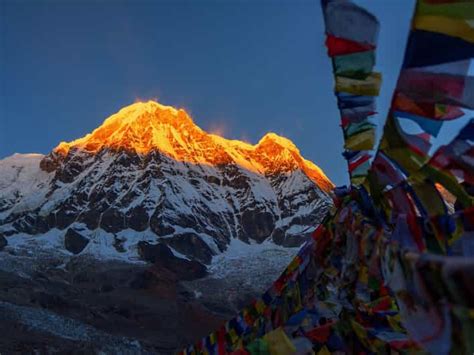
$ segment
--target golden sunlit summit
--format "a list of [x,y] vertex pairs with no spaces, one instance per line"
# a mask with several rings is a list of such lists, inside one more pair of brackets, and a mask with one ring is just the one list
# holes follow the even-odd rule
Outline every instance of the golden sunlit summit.
[[99,152],[103,149],[120,150],[125,150],[141,154],[147,154],[155,149],[176,160],[197,164],[218,165],[234,163],[252,172],[262,174],[290,171],[300,169],[327,192],[334,186],[320,168],[302,157],[297,147],[288,139],[273,133],[267,133],[255,146],[238,140],[230,140],[215,134],[207,133],[195,124],[185,110],[163,105],[154,101],[133,103],[107,118],[100,127],[83,137],[70,142],[62,142],[54,149],[55,153],[66,156],[70,150],[81,150],[91,153]]

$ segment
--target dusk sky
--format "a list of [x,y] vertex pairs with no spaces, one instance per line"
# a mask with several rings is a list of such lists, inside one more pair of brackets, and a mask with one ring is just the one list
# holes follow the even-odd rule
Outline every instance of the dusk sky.
[[[138,100],[156,99],[163,104],[185,108],[203,129],[223,134],[226,138],[241,139],[255,143],[269,130],[292,139],[304,156],[319,165],[336,184],[347,184],[346,164],[342,157],[342,134],[339,127],[339,117],[333,92],[333,80],[330,62],[324,46],[323,23],[319,0],[187,1],[22,1],[0,0],[0,159],[14,153],[47,153],[61,141],[78,138],[93,130],[109,115]],[[377,69],[383,73],[384,79],[381,95],[378,100],[379,122],[383,122],[400,66],[413,8],[413,0],[366,0],[357,2],[372,11],[382,24],[377,55]]]

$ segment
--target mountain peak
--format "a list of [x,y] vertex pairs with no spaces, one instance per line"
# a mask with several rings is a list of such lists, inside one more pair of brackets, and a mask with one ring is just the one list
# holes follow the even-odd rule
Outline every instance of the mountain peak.
[[150,100],[145,102],[140,101],[124,107],[114,114],[107,118],[99,128],[110,125],[118,125],[114,128],[120,128],[126,125],[139,126],[136,128],[145,128],[150,125],[155,124],[167,124],[175,126],[179,126],[181,124],[194,124],[191,118],[184,109],[171,106],[164,105],[155,101]]
[[270,133],[265,134],[258,143],[257,145],[260,146],[267,144],[275,144],[283,148],[287,148],[288,149],[296,152],[299,153],[299,150],[293,142],[287,138],[279,135],[273,132],[268,132]]
[[298,149],[292,141],[275,133],[267,133],[257,144],[253,145],[237,140],[230,140],[215,134],[211,134],[204,131],[196,125],[184,109],[177,109],[171,106],[166,106],[154,101],[138,102],[123,108],[109,117],[97,129],[83,137],[70,142],[62,142],[54,149],[54,153],[65,156],[72,150],[82,151],[93,154],[102,150],[119,151],[124,150],[140,154],[146,154],[152,151],[158,151],[177,161],[209,165],[236,164],[248,170],[261,174],[265,174],[269,172],[290,171],[300,169],[327,191],[332,188],[332,184],[322,171],[313,164],[302,157]]
[[170,113],[175,116],[177,116],[179,111],[185,111],[181,109],[176,109],[175,107],[164,105],[153,100],[145,101],[138,101],[130,105],[124,107],[116,114],[111,116],[110,118],[114,117],[116,119],[124,119],[128,121],[141,115],[146,114],[156,115],[158,113],[162,111],[166,111]]
[[103,148],[120,149],[125,149],[139,153],[145,154],[156,148],[163,150],[166,139],[162,136],[170,136],[172,129],[184,132],[189,130],[196,131],[200,131],[189,116],[184,109],[177,109],[171,106],[167,106],[151,100],[146,102],[136,102],[121,109],[116,113],[107,118],[100,126],[91,133],[81,138],[68,142],[61,142],[54,150],[54,152],[65,155],[73,148],[90,152],[97,152]]

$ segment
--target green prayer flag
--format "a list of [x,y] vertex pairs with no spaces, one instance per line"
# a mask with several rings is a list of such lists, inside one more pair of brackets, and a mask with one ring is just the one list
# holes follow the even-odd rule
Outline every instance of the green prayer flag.
[[335,56],[333,59],[334,70],[335,74],[339,76],[352,78],[357,79],[364,79],[371,74],[373,68],[375,64],[375,51],[367,51],[365,52],[356,53],[347,55]]

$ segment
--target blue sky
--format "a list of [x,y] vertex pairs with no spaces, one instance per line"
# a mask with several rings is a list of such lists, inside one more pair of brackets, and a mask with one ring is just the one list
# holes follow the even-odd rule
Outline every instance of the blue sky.
[[[13,154],[33,152],[47,153],[62,140],[70,140],[84,135],[99,125],[106,117],[138,99],[157,99],[161,103],[185,108],[201,128],[222,133],[226,138],[241,139],[254,143],[269,130],[292,139],[304,156],[319,165],[337,185],[347,183],[346,164],[340,154],[342,150],[342,136],[339,126],[339,115],[332,90],[333,84],[330,62],[325,50],[321,10],[317,0],[288,0],[142,1],[96,1],[0,0],[0,158]],[[400,66],[413,8],[414,0],[362,0],[357,2],[375,13],[382,25],[379,42],[377,69],[385,75],[381,95],[378,100],[379,122],[383,122]]]

